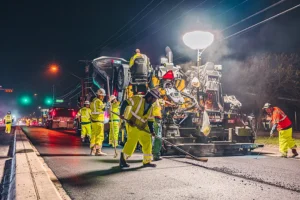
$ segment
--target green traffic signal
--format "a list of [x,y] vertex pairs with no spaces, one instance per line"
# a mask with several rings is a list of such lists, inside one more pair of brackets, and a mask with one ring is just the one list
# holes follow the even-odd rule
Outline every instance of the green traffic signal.
[[31,103],[31,98],[30,98],[27,96],[23,96],[22,98],[21,96],[20,103],[23,105],[30,105]]
[[53,103],[53,99],[49,97],[46,97],[44,103],[47,105],[52,105]]

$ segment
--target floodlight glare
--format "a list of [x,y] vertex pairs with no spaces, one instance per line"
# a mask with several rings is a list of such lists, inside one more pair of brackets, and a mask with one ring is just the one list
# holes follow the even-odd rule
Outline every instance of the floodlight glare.
[[209,32],[199,31],[192,31],[194,32],[189,32],[185,34],[184,34],[183,38],[183,42],[184,42],[186,46],[190,47],[191,49],[198,50],[204,49],[211,45],[212,44],[214,40],[214,36],[213,34]]

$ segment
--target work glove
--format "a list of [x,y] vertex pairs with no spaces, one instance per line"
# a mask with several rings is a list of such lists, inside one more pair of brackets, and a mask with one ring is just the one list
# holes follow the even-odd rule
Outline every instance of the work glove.
[[270,137],[273,137],[274,135],[274,133],[272,129],[270,132]]
[[151,134],[154,138],[156,136],[155,132],[152,132]]

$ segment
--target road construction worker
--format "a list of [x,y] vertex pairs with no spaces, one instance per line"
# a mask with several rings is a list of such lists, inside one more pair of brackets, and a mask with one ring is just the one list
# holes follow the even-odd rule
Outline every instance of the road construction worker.
[[100,88],[96,93],[97,97],[94,98],[90,105],[91,111],[92,131],[90,143],[91,153],[91,155],[95,155],[104,156],[108,154],[106,154],[102,152],[102,144],[104,140],[104,113],[106,105],[106,104],[103,103],[104,96],[105,98],[106,93],[104,89]]
[[118,146],[119,127],[120,125],[120,117],[118,116],[120,113],[120,102],[118,101],[117,100],[116,96],[112,95],[111,95],[110,99],[111,107],[111,111],[118,114],[118,115],[111,113],[110,114],[110,125],[109,140],[109,144],[113,146],[114,147]]
[[81,126],[81,136],[82,142],[84,142],[86,141],[86,137],[91,138],[91,130],[92,132],[91,125],[91,114],[90,103],[89,101],[85,101],[84,103],[84,107],[83,107],[78,111],[77,116],[78,119]]
[[138,141],[142,145],[143,158],[143,167],[156,167],[156,164],[151,163],[152,155],[152,141],[151,133],[153,137],[155,135],[153,123],[154,123],[153,109],[152,104],[156,102],[160,97],[159,91],[155,88],[147,92],[146,96],[139,95],[135,95],[123,102],[120,111],[120,115],[127,120],[126,126],[127,134],[127,141],[124,147],[120,157],[120,168],[129,167],[125,159],[128,159],[134,152]]
[[277,107],[273,107],[270,103],[265,103],[265,104],[263,108],[266,112],[266,113],[272,117],[272,128],[270,134],[271,138],[276,128],[279,133],[279,148],[282,155],[282,157],[287,158],[288,149],[292,149],[293,157],[299,156],[296,149],[297,147],[295,142],[292,137],[292,123],[288,117],[281,109]]
[[5,129],[5,133],[8,133],[8,135],[11,131],[11,127],[13,122],[13,118],[10,111],[8,111],[4,118],[4,122],[6,127]]
[[26,120],[26,126],[29,127],[30,125],[30,119],[28,117]]
[[136,49],[135,52],[134,56],[132,57],[131,58],[129,63],[129,67],[133,66],[135,59],[139,57],[142,57],[142,55],[140,51],[140,49]]
[[[161,99],[158,99],[153,105],[154,126],[154,129],[156,136],[161,138],[162,136],[162,125],[161,127],[162,119],[162,107],[164,103],[165,102]],[[161,153],[162,141],[158,138],[154,138],[152,152],[153,156],[153,160],[156,161],[161,160],[160,155],[161,157]]]

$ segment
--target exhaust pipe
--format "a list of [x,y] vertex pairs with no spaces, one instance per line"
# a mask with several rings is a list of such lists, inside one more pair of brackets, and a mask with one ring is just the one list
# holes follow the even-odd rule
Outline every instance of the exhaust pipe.
[[168,58],[168,62],[171,63],[173,63],[173,54],[170,48],[170,47],[167,46],[165,49],[166,53],[166,57]]

